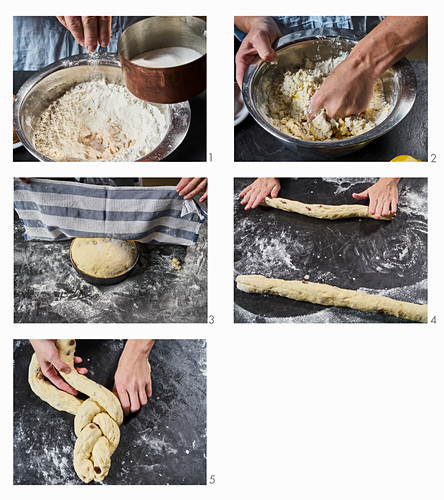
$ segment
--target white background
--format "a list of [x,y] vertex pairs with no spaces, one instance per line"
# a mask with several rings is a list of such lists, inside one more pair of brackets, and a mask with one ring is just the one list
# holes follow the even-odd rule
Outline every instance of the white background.
[[[442,297],[442,197],[443,163],[441,114],[443,16],[440,2],[415,3],[412,10],[406,2],[325,2],[212,2],[205,1],[121,2],[111,0],[100,5],[82,1],[67,4],[67,13],[60,1],[9,3],[2,8],[2,147],[1,202],[3,219],[1,324],[3,397],[1,486],[6,495],[42,497],[80,494],[88,498],[97,495],[100,490],[74,487],[20,487],[12,485],[12,339],[33,337],[116,338],[135,337],[208,338],[208,479],[214,474],[215,484],[195,487],[108,487],[99,493],[110,497],[154,495],[156,499],[187,498],[223,499],[230,498],[365,499],[440,500],[444,498],[443,372]],[[265,14],[330,15],[429,15],[429,154],[437,154],[436,163],[310,163],[310,176],[424,176],[429,178],[429,317],[437,316],[437,324],[233,325],[233,177],[282,176],[304,176],[307,170],[302,163],[233,163],[233,16]],[[13,323],[12,177],[81,176],[163,176],[208,176],[210,189],[209,226],[209,313],[216,319],[213,325],[167,325],[157,332],[156,325],[30,325]],[[13,163],[10,145],[12,62],[12,16],[59,14],[206,15],[208,30],[208,153],[212,153],[212,163],[97,164]]]

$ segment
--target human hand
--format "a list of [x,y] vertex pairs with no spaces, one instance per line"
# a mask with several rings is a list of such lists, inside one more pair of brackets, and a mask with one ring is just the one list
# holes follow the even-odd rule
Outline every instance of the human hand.
[[199,201],[200,202],[206,201],[208,204],[208,178],[182,178],[179,182],[176,188],[176,192],[186,200],[190,199],[199,193],[203,193]]
[[[54,340],[36,340],[32,339],[30,342],[35,352],[43,374],[55,387],[74,396],[78,396],[78,391],[68,384],[58,373],[61,372],[68,374],[71,370],[70,366],[62,361],[59,356],[57,348]],[[85,368],[75,368],[79,374],[87,374],[87,369]],[[82,363],[82,358],[74,355],[74,363]]]
[[129,416],[129,413],[138,411],[141,407],[147,404],[148,400],[152,395],[151,371],[148,362],[149,353],[154,343],[154,340],[128,340],[120,358],[115,376],[115,381],[113,391],[119,398],[125,416]]
[[109,43],[111,34],[111,16],[57,16],[57,18],[64,27],[73,35],[75,39],[80,45],[85,47],[88,51],[92,52],[96,50],[98,44],[105,48]]
[[377,79],[373,76],[361,66],[356,65],[354,61],[346,59],[334,69],[332,73],[325,79],[321,86],[313,96],[310,102],[307,114],[307,117],[310,122],[324,107],[328,117],[336,119],[345,117],[365,111],[368,107],[372,98]]
[[398,185],[400,178],[380,178],[374,185],[360,193],[353,193],[352,197],[358,200],[369,199],[369,213],[378,219],[382,216],[385,216],[391,213],[395,215],[397,210],[398,192],[397,185]]
[[242,83],[244,75],[248,67],[258,55],[264,61],[271,63],[277,63],[278,59],[276,52],[272,49],[272,45],[276,39],[283,36],[273,18],[261,16],[256,17],[252,16],[244,17],[246,29],[241,26],[243,30],[247,29],[248,33],[242,42],[235,58],[236,64],[236,81],[242,90]]
[[245,210],[249,210],[251,208],[256,208],[269,194],[272,198],[276,198],[281,188],[279,179],[275,178],[258,178],[250,185],[243,190],[238,196],[242,198],[241,204],[246,204]]

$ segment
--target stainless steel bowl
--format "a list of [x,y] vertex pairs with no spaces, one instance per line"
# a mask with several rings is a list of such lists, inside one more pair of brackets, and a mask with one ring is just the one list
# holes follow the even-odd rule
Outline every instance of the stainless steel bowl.
[[[41,161],[55,161],[43,155],[35,148],[33,143],[34,131],[44,110],[74,85],[99,77],[104,77],[110,83],[124,84],[123,78],[117,54],[107,53],[95,53],[91,55],[83,54],[69,57],[58,61],[37,72],[27,80],[18,92],[14,104],[13,116],[15,129],[21,142],[31,154]],[[168,128],[165,136],[159,145],[151,152],[137,161],[158,161],[164,159],[178,147],[186,136],[190,125],[191,113],[188,101],[179,103],[166,105],[158,104],[153,104],[163,111],[167,118]]]
[[302,32],[298,32],[287,35],[278,40],[274,47],[278,54],[279,60],[277,66],[262,62],[258,59],[250,65],[245,74],[242,87],[244,101],[254,119],[268,132],[288,147],[296,151],[300,159],[325,159],[343,156],[362,148],[376,138],[385,134],[394,128],[408,113],[412,107],[416,96],[416,79],[414,71],[407,59],[402,59],[384,73],[381,77],[387,102],[392,106],[392,112],[383,122],[370,131],[355,137],[334,141],[305,141],[287,135],[274,128],[267,120],[268,106],[265,96],[264,88],[290,68],[301,67],[306,58],[316,62],[339,56],[345,52],[350,52],[359,39],[352,31],[339,29],[316,29]]

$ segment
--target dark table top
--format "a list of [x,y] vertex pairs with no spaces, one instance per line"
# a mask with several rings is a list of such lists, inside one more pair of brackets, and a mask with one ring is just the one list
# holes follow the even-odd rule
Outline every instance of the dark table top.
[[[206,161],[207,156],[206,149],[206,138],[207,134],[206,117],[206,91],[198,96],[189,101],[191,109],[191,121],[189,130],[182,144],[166,158],[161,161],[196,162]],[[34,74],[34,71],[13,71],[13,93],[16,94],[20,88],[31,75]],[[22,146],[13,150],[13,161],[39,161]]]
[[[83,280],[72,267],[69,256],[70,241],[53,242],[25,241],[23,237],[25,229],[14,211],[14,322],[19,323],[47,323],[51,322],[72,323],[202,323],[207,321],[207,221],[202,224],[197,244],[188,247],[177,245],[157,245],[139,244],[140,259],[131,276],[121,283],[109,286],[95,286]],[[183,268],[179,271],[173,268],[170,261],[177,257]]]
[[[245,211],[238,198],[240,191],[254,180],[237,178],[235,183],[234,234],[234,260],[235,276],[242,274],[261,274],[267,277],[291,280],[303,280],[388,296],[395,299],[410,302],[427,303],[427,178],[407,178],[400,181],[398,211],[394,220],[390,222],[364,218],[360,219],[322,220],[261,206],[253,210]],[[362,312],[346,308],[328,307],[269,295],[251,294],[240,291],[235,285],[235,301],[234,314],[236,322],[314,322],[318,323],[363,322],[404,322],[399,318]],[[336,205],[361,203],[350,196],[354,192],[359,193],[374,183],[376,179],[348,178],[319,179],[301,178],[297,179],[281,179],[282,188],[278,196],[307,203],[320,203]]]
[[[415,71],[417,82],[417,94],[415,102],[410,112],[395,128],[385,135],[373,141],[363,148],[350,154],[330,161],[348,162],[353,161],[389,161],[399,155],[406,154],[422,161],[428,161],[428,71],[427,61],[410,61]],[[235,153],[234,157],[235,161],[301,161],[295,152],[282,145],[280,141],[266,131],[249,115],[245,120],[235,127],[234,133]]]
[[[126,418],[120,428],[121,434],[120,443],[112,457],[110,471],[103,484],[112,485],[141,484],[206,484],[206,340],[157,340],[151,352],[150,359],[152,374],[153,394],[148,403],[138,412]],[[14,484],[83,484],[76,474],[72,463],[75,440],[73,415],[65,412],[59,412],[43,401],[30,390],[27,373],[33,349],[27,340],[15,340],[14,348]],[[112,390],[117,365],[125,340],[78,340],[76,353],[83,358],[82,366],[89,368],[88,377]]]

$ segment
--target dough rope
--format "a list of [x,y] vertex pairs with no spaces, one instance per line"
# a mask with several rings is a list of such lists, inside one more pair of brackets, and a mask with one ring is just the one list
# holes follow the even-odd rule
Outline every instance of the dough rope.
[[376,220],[390,221],[394,218],[394,214],[390,213],[386,216],[382,216],[378,219],[373,215],[369,213],[368,206],[355,204],[334,205],[314,204],[308,204],[293,200],[282,198],[272,198],[266,197],[261,203],[261,205],[289,212],[293,212],[311,217],[322,219],[328,219],[332,220],[344,218],[372,218]]
[[378,295],[370,295],[362,292],[340,288],[329,285],[296,280],[292,281],[268,278],[261,275],[239,275],[236,280],[238,289],[248,293],[269,294],[276,295],[299,301],[304,301],[327,306],[345,307],[366,312],[386,314],[413,321],[427,323],[427,305],[422,305],[401,301]]
[[77,438],[74,449],[74,469],[81,480],[87,483],[92,481],[101,482],[107,476],[111,463],[110,459],[119,442],[120,436],[119,426],[123,420],[123,410],[117,397],[110,391],[101,385],[78,373],[74,366],[75,340],[69,339],[56,340],[60,359],[71,367],[71,372],[67,374],[59,372],[66,382],[80,392],[89,396],[85,401],[58,389],[44,378],[35,353],[33,354],[29,368],[29,381],[31,388],[36,395],[59,411],[64,411],[75,415],[74,428]]

